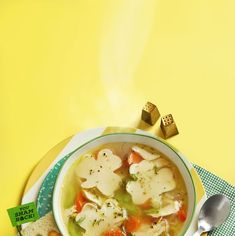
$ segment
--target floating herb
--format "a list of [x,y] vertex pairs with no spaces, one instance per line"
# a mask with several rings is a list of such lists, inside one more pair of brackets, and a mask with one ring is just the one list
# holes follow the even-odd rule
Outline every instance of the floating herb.
[[137,181],[138,178],[136,174],[131,174],[132,179],[135,181]]

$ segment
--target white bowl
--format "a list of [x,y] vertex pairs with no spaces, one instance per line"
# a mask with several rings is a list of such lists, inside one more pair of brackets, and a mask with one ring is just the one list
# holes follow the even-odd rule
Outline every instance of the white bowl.
[[194,183],[188,167],[186,163],[172,147],[161,141],[161,139],[151,136],[133,133],[115,133],[101,136],[94,139],[77,148],[74,152],[65,163],[60,172],[56,181],[53,196],[53,211],[56,222],[60,231],[63,236],[69,236],[67,228],[63,220],[61,208],[61,191],[65,176],[67,172],[73,164],[81,155],[86,153],[90,150],[106,143],[121,142],[137,143],[146,145],[158,150],[169,158],[178,168],[185,182],[188,195],[188,214],[187,219],[182,230],[179,235],[184,235],[190,225],[195,212],[196,199],[196,195]]

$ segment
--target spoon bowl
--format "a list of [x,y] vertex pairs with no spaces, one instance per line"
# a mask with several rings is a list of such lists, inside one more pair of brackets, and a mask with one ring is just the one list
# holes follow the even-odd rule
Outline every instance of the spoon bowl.
[[205,232],[208,232],[216,228],[222,224],[228,217],[230,212],[231,206],[230,200],[225,196],[221,194],[216,194],[218,195],[214,195],[208,199],[206,201],[203,205],[201,209],[199,214],[198,225],[198,230],[194,235],[194,236],[198,236]]

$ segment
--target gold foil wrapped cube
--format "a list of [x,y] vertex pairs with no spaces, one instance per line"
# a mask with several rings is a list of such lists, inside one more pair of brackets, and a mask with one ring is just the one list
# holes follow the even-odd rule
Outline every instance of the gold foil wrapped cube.
[[156,105],[153,104],[149,102],[147,102],[143,108],[142,111],[142,115],[141,119],[147,123],[151,125],[154,125],[159,118],[160,116],[160,114],[156,106]]
[[162,117],[161,120],[161,127],[163,134],[166,137],[164,138],[168,138],[178,134],[178,130],[173,118],[174,117],[170,114],[167,115]]

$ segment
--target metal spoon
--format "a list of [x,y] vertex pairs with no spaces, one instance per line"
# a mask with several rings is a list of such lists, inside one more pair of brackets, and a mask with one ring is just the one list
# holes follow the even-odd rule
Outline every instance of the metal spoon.
[[211,231],[221,225],[228,217],[230,212],[231,206],[230,200],[225,196],[221,194],[216,194],[218,195],[214,195],[208,199],[206,201],[202,207],[199,214],[198,225],[198,231],[192,236],[200,236],[202,233]]

